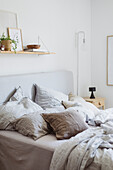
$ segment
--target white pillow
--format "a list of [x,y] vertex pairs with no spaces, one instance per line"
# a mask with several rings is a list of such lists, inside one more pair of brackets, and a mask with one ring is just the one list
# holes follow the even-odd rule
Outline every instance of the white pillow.
[[24,97],[22,88],[21,87],[20,85],[16,90],[12,97],[8,100],[11,101],[18,101],[22,99]]
[[70,92],[68,95],[69,101],[73,101],[81,103],[85,103],[86,102],[82,97],[78,96],[75,95]]
[[72,101],[81,103],[85,103],[86,102],[82,97],[78,96],[74,97],[76,98],[70,98],[69,102],[70,101]]
[[0,129],[7,129],[12,130],[12,127],[10,123],[15,120],[15,119],[20,117],[25,114],[32,113],[30,112],[35,112],[41,110],[43,110],[40,106],[33,102],[28,98],[23,98],[20,102],[16,101],[8,102],[5,104],[0,106]]
[[79,104],[81,104],[81,106],[88,110],[90,113],[90,111],[94,113],[93,114],[95,116],[92,117],[92,115],[91,113],[91,117],[89,114],[89,118],[92,118],[94,118],[100,111],[96,106],[89,102],[86,102],[82,97],[73,95],[74,94],[70,93],[69,93],[68,97],[69,95],[69,100]]
[[88,117],[88,118],[93,119],[94,118],[94,114],[91,110],[87,110],[86,108],[79,106],[75,106],[77,107],[71,107],[66,110],[73,110],[79,112],[80,116],[84,119],[85,122],[87,119],[87,115]]
[[35,102],[40,105],[43,109],[56,107],[60,107],[64,108],[63,107],[61,103],[64,99],[66,101],[68,100],[68,96],[60,92],[50,89],[46,88],[47,87],[43,87],[36,85],[35,84],[36,90]]

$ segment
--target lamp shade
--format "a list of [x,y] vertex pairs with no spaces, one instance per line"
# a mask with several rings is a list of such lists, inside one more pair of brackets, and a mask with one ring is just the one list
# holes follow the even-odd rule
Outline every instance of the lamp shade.
[[89,87],[89,91],[92,91],[90,92],[95,91],[96,91],[96,87]]

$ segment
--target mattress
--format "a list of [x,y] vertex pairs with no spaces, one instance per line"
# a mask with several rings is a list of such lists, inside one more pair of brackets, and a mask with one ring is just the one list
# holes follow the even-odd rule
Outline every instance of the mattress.
[[55,136],[51,134],[49,134],[45,136],[42,137],[36,141],[28,137],[22,135],[15,131],[0,131],[0,170],[48,170],[50,165],[53,154],[57,146],[58,146],[65,142],[67,140],[57,140]]

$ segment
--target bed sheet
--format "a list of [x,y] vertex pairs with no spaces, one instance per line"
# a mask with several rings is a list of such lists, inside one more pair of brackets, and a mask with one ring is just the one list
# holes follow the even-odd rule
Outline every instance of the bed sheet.
[[35,141],[32,139],[22,135],[17,132],[13,131],[0,131],[0,170],[48,170],[50,165],[53,154],[57,146],[58,146],[65,142],[67,140],[57,140],[55,136],[51,134],[46,135]]

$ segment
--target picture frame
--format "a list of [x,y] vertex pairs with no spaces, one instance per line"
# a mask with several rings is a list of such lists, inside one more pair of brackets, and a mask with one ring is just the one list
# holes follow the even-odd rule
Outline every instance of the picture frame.
[[[9,28],[8,26],[8,36],[10,36],[10,38],[16,41],[17,41],[17,47],[16,51],[23,51],[23,45],[22,34],[22,30],[19,28]],[[13,51],[13,49],[10,50]],[[12,45],[13,47],[13,44]]]
[[109,35],[108,37],[107,35],[107,86],[113,86],[113,47],[112,49],[113,45],[113,35]]
[[4,34],[3,33],[7,36],[8,35],[7,28],[9,27],[14,28],[18,28],[18,19],[17,21],[18,17],[17,19],[17,14],[13,12],[10,11],[0,10],[0,35]]

